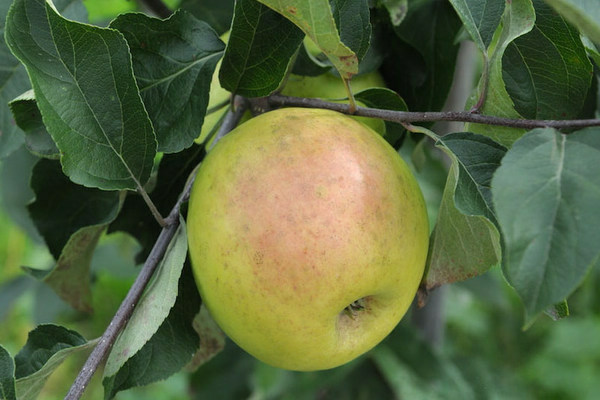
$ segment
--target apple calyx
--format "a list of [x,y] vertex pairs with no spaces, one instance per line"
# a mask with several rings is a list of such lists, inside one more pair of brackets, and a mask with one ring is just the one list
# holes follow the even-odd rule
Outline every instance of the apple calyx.
[[366,302],[367,304],[367,299],[363,297],[363,298],[358,299],[353,302],[346,307],[343,311],[345,315],[352,319],[356,318],[359,313],[367,309]]

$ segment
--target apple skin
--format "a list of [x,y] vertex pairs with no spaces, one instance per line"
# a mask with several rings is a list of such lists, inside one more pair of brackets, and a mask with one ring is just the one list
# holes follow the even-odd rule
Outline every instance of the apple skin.
[[[329,110],[288,108],[262,114],[239,126],[221,140],[207,156],[200,168],[192,190],[187,221],[189,250],[196,281],[204,303],[217,323],[230,338],[254,357],[275,367],[304,371],[328,369],[348,362],[369,350],[389,334],[406,312],[414,297],[423,274],[428,248],[428,219],[421,191],[406,164],[381,136],[352,118]],[[348,306],[358,300],[363,309],[352,309]]]

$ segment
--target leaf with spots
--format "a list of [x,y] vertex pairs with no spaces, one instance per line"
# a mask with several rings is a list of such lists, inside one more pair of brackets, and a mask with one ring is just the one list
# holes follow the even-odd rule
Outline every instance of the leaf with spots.
[[358,72],[358,58],[354,51],[344,44],[341,39],[335,21],[330,4],[328,0],[313,0],[300,2],[291,0],[258,0],[262,3],[276,11],[291,21],[297,26],[326,54],[340,74],[345,79],[349,79]]

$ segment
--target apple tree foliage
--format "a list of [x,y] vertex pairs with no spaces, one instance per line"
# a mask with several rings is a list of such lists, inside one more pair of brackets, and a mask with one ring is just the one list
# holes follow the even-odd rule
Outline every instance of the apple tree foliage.
[[[55,262],[49,270],[33,265],[22,269],[83,315],[93,312],[98,271],[91,266],[101,238],[123,231],[139,243],[139,253],[125,261],[132,265],[146,260],[162,229],[147,206],[149,197],[158,214],[168,215],[209,146],[196,141],[209,108],[209,91],[214,73],[225,90],[253,101],[266,101],[283,86],[289,73],[312,76],[333,72],[343,79],[378,70],[388,86],[352,94],[369,108],[422,112],[441,111],[453,83],[460,42],[472,42],[477,50],[478,71],[466,109],[483,116],[539,120],[594,119],[598,114],[598,68],[600,64],[600,7],[590,0],[307,0],[170,1],[172,16],[123,12],[110,20],[89,22],[84,0],[7,0],[0,3],[0,151],[5,208],[23,228],[46,245]],[[427,269],[421,293],[478,276],[497,266],[522,301],[526,327],[544,313],[558,319],[568,314],[568,298],[597,266],[600,256],[600,126],[521,129],[510,125],[467,122],[460,131],[436,135],[436,125],[414,122],[422,128],[386,121],[384,137],[414,164],[429,204],[432,229]],[[107,359],[103,379],[106,399],[122,390],[162,380],[183,369],[194,371],[222,350],[225,341],[203,309],[187,264],[185,223],[182,218],[153,277]],[[426,398],[475,398],[463,376],[401,328],[370,354],[378,373],[364,362],[324,373],[320,382],[311,374],[303,376],[302,389],[326,386],[341,396],[352,394],[353,386],[339,385],[340,379],[366,380],[374,374],[387,385],[370,387],[371,393],[392,393],[404,399],[426,395],[418,379],[446,380],[445,393],[431,389]],[[98,342],[60,325],[42,324],[31,331],[24,347],[13,357],[0,345],[0,398],[35,399],[54,370],[71,355],[88,352]],[[228,344],[197,382],[199,394],[220,383],[233,393],[240,388],[223,382],[248,371],[247,362],[234,363],[240,352]],[[410,340],[430,370],[421,376],[406,367],[411,359],[395,360],[392,349]],[[16,298],[34,284],[19,278],[0,289]],[[445,180],[428,179],[427,169],[445,168],[433,154],[447,155]],[[315,56],[304,47],[311,40],[321,52]],[[257,370],[255,388],[268,387]],[[219,37],[230,30],[227,46]]]

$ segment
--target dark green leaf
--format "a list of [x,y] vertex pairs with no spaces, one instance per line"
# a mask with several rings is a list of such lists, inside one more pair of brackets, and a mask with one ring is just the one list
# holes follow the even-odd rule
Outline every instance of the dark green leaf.
[[471,37],[483,53],[487,53],[487,49],[500,22],[504,10],[505,0],[449,0],[454,7]]
[[502,230],[505,248],[503,267],[505,276],[520,296],[524,304],[528,322],[545,309],[564,300],[581,282],[589,270],[597,264],[600,258],[599,237],[600,215],[596,209],[600,201],[600,177],[595,166],[600,165],[600,128],[588,128],[567,136],[550,129],[537,129],[530,132],[517,141],[505,156],[492,181],[492,191],[496,213]]
[[180,151],[190,146],[199,135],[208,103],[210,83],[216,64],[221,57],[225,46],[211,27],[185,11],[179,11],[165,21],[140,14],[122,14],[111,23],[110,27],[118,30],[125,36],[132,54],[133,69],[142,98],[154,127],[158,143],[158,151],[171,153]]
[[[403,111],[407,111],[408,109],[406,104],[402,98],[395,92],[389,89],[381,88],[375,88],[371,89],[367,89],[355,94],[355,99],[370,107],[390,110]],[[405,130],[401,124],[388,121],[385,121],[385,133],[384,137],[390,144],[396,148],[400,146],[404,138]]]
[[[18,148],[23,142],[23,134],[13,119],[10,111],[7,105],[10,101],[24,92],[31,88],[27,73],[23,65],[11,54],[9,49],[4,40],[5,22],[11,1],[7,0],[0,2],[0,159],[5,157]],[[59,12],[62,12],[66,17],[83,22],[87,21],[87,12],[81,0],[55,0],[54,4]]]
[[592,67],[577,31],[540,0],[534,0],[536,15],[536,22],[532,31],[514,40],[507,48],[502,61],[503,67],[503,78],[508,92],[515,106],[516,111],[523,117],[531,119],[566,119],[575,118],[581,110],[591,83]]
[[46,157],[55,159],[59,158],[59,151],[43,123],[41,114],[35,100],[33,90],[29,90],[9,103],[10,108],[17,125],[25,132],[25,143],[28,149],[34,154],[41,157]]
[[6,349],[0,345],[0,399],[5,400],[17,400],[16,396],[15,375],[15,366],[14,361]]
[[310,76],[315,77],[328,72],[332,67],[330,64],[318,59],[307,49],[306,40],[304,40],[304,44],[300,46],[291,73],[302,76]]
[[443,106],[453,79],[454,67],[459,45],[454,40],[462,25],[451,5],[447,1],[425,0],[416,2],[409,2],[408,12],[400,25],[393,29],[400,40],[388,37],[396,43],[386,45],[391,53],[383,67],[384,77],[390,84],[403,98],[411,110],[426,111],[439,110]]
[[95,341],[87,341],[76,332],[56,325],[41,325],[29,333],[28,339],[25,345],[15,358],[17,399],[32,400],[37,398],[47,380],[68,356],[82,351],[86,351],[95,345]]
[[104,372],[104,376],[112,376],[118,373],[125,363],[133,356],[148,342],[168,316],[171,309],[175,303],[178,290],[178,284],[187,254],[187,239],[185,223],[182,219],[178,228],[170,243],[160,264],[146,288],[126,326],[117,339],[106,362]]
[[51,358],[62,350],[73,347],[85,345],[88,342],[78,333],[60,326],[48,324],[39,326],[29,333],[27,341],[25,345],[15,357],[15,375],[17,379],[26,377],[40,370]]
[[81,228],[89,226],[102,225],[111,221],[116,217],[119,209],[119,193],[103,191],[74,184],[62,173],[60,165],[57,161],[41,159],[34,168],[32,173],[31,186],[35,193],[36,199],[29,207],[30,215],[46,242],[53,256],[58,259],[69,238]]
[[100,237],[109,223],[115,219],[120,209],[121,201],[119,192],[109,192],[77,185],[71,182],[61,171],[60,164],[56,161],[41,159],[34,168],[31,183],[37,199],[29,206],[30,215],[46,242],[50,251],[57,260],[56,266],[43,279],[60,297],[76,309],[85,312],[91,312],[91,295],[89,283],[89,269],[92,255]]
[[355,53],[360,62],[366,54],[369,48],[371,36],[371,31],[370,14],[367,0],[332,0],[330,3],[333,16],[340,35],[341,41]]
[[459,179],[457,183],[455,194],[455,203],[458,209],[465,215],[477,215],[484,216],[492,222],[496,221],[493,209],[492,196],[490,187],[493,174],[499,166],[507,150],[505,147],[484,136],[466,132],[447,134],[441,138],[438,145],[448,151],[457,162],[459,167]]
[[191,270],[188,264],[184,269],[179,282],[179,291],[176,301],[167,318],[152,337],[136,354],[131,357],[115,375],[104,377],[103,382],[105,389],[105,398],[110,399],[118,392],[132,387],[144,385],[164,379],[179,371],[189,362],[199,346],[199,338],[197,333],[193,328],[193,321],[200,308],[200,299]]
[[544,0],[551,6],[574,26],[596,43],[600,45],[600,8],[595,0]]
[[182,0],[180,7],[185,10],[193,14],[197,18],[208,23],[219,35],[221,35],[230,29],[231,22],[233,17],[234,5],[235,0]]
[[63,19],[45,0],[15,0],[7,18],[6,39],[12,52],[26,65],[45,124],[62,154],[61,161],[65,172],[74,182],[106,189],[134,189],[146,182],[150,174],[156,147],[156,143],[150,122],[138,92],[132,70],[130,52],[122,35],[111,29],[99,28]]
[[280,85],[289,67],[290,62],[304,36],[301,30],[281,15],[255,0],[241,0],[236,2],[234,19],[230,36],[219,74],[220,83],[223,88],[241,95],[252,97],[266,96],[276,90]]

